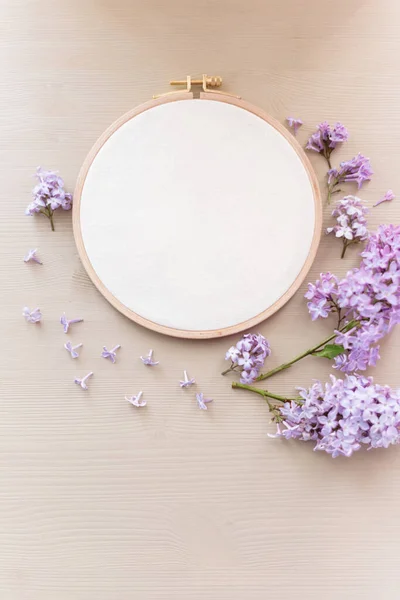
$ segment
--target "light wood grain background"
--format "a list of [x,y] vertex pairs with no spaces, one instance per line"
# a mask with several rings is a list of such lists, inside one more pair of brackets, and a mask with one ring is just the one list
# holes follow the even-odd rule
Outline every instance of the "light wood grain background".
[[[173,600],[362,599],[398,600],[400,585],[398,562],[400,547],[400,448],[335,461],[305,445],[288,444],[266,437],[271,428],[266,407],[257,397],[230,390],[229,380],[219,377],[228,340],[190,342],[174,340],[147,331],[122,317],[95,290],[79,262],[73,240],[70,214],[56,215],[56,232],[52,234],[45,219],[24,217],[37,165],[60,169],[70,190],[92,141],[119,115],[167,88],[168,79],[206,73],[223,75],[227,91],[236,92],[281,120],[288,115],[300,116],[306,123],[298,137],[303,141],[321,119],[344,121],[352,139],[336,156],[336,161],[361,151],[371,158],[376,176],[361,194],[371,204],[390,187],[400,195],[400,5],[397,0],[198,0],[194,3],[183,0],[0,0],[1,337],[0,464],[0,600]],[[282,311],[259,327],[273,346],[272,367],[326,334],[326,323],[310,324],[303,298],[304,286]],[[271,389],[284,393],[329,373],[329,364],[310,359],[271,382]],[[380,382],[399,386],[400,331],[385,342],[375,376]],[[324,236],[310,279],[326,268],[342,274],[358,260],[350,249],[346,261],[339,261],[339,244]],[[71,340],[85,342],[79,362],[70,360],[63,347],[66,337],[58,321],[64,309],[69,317],[84,316],[85,322],[72,331]],[[207,413],[197,410],[192,394],[181,391],[177,383],[185,367],[200,383],[200,388],[215,401]],[[370,223],[400,222],[399,200],[372,210]],[[28,326],[21,317],[22,306],[40,306],[45,318],[42,326]],[[144,389],[149,407],[136,413],[124,400],[124,395]],[[123,344],[116,366],[99,358],[102,345]],[[153,346],[161,366],[145,370],[137,357]],[[71,382],[91,369],[96,373],[86,394]],[[25,251],[38,246],[44,267],[22,263]],[[324,162],[314,155],[313,162],[322,182]]]

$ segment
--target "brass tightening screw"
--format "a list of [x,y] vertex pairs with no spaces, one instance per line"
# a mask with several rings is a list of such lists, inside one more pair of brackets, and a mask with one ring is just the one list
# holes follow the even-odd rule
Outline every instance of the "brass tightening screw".
[[[205,82],[208,86],[213,87],[220,87],[222,84],[222,77],[220,76],[206,76],[205,78]],[[186,85],[188,81],[184,80],[172,80],[171,82],[170,80],[170,85]],[[204,82],[203,79],[192,79],[191,82],[192,85],[203,85]]]

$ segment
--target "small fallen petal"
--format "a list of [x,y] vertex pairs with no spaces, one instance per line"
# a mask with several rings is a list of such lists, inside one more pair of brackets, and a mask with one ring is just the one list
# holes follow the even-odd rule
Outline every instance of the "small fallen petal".
[[195,379],[193,378],[189,378],[187,374],[187,371],[184,371],[184,379],[179,381],[181,389],[182,388],[186,388],[189,387],[195,383]]
[[87,379],[91,377],[93,374],[93,372],[89,372],[88,374],[81,379],[82,378],[76,378],[74,379],[74,383],[79,384],[82,389],[87,390],[88,388],[87,384],[86,383]]
[[282,433],[279,422],[278,424],[277,422],[277,430],[275,434],[272,434],[268,433],[267,436],[271,438],[278,438],[282,437]]
[[293,129],[293,135],[296,136],[298,129],[303,125],[303,121],[300,119],[299,119],[292,117],[287,117],[286,120],[288,122],[288,126]]
[[60,318],[60,322],[63,326],[64,333],[67,333],[69,329],[69,327],[73,324],[83,322],[83,319],[81,318],[69,320],[66,317],[65,312]]
[[198,393],[196,394],[196,398],[198,405],[198,407],[202,410],[208,410],[207,404],[213,401],[214,400],[205,398],[203,393]]
[[119,345],[116,346],[110,350],[106,350],[108,349],[104,346],[103,347],[103,351],[101,355],[103,358],[110,359],[112,363],[115,363],[116,361],[116,350],[117,350],[122,347]]
[[74,346],[71,345],[73,344],[69,341],[64,344],[64,348],[68,351],[73,359],[77,358],[79,357],[79,353],[76,350],[81,347],[82,347],[83,344],[81,343]]
[[143,363],[148,366],[154,366],[159,364],[159,361],[153,361],[152,358],[153,354],[153,350],[151,348],[148,355],[144,357],[142,356],[140,357]]
[[388,190],[384,196],[373,205],[375,207],[385,202],[391,201],[395,199],[395,195],[392,190]]
[[24,262],[31,262],[31,261],[42,265],[43,264],[40,260],[36,255],[37,251],[37,249],[30,249],[27,254],[24,258]]
[[131,404],[136,407],[143,407],[147,404],[146,400],[141,400],[143,393],[141,390],[137,395],[132,395],[134,396],[128,397],[126,395],[125,399]]
[[22,313],[27,322],[34,323],[38,323],[42,320],[42,316],[41,312],[39,308],[37,308],[31,311],[28,307],[24,307],[23,309],[23,313]]

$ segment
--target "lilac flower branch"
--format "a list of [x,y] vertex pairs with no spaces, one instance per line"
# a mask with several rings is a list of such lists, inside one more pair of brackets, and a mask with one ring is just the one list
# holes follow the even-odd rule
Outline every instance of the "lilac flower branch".
[[241,383],[251,383],[255,381],[267,357],[272,353],[268,342],[265,337],[260,334],[245,334],[241,340],[234,346],[230,347],[225,356],[225,360],[231,360],[231,366],[221,373],[224,375],[236,369],[241,369]]
[[[304,358],[311,355],[315,355],[319,352],[323,350],[329,342],[333,341],[338,335],[337,331],[330,335],[317,345],[310,348],[304,352],[300,354],[291,360],[265,373],[260,374],[256,379],[256,381],[259,381],[267,379],[280,372],[289,368]],[[356,321],[351,321],[344,326],[338,331],[345,332],[359,326],[359,323]],[[344,347],[342,351],[344,352]]]
[[368,239],[369,232],[367,228],[367,221],[366,217],[368,210],[361,200],[354,196],[347,196],[338,201],[331,215],[336,219],[336,225],[327,228],[325,233],[329,234],[333,233],[338,239],[342,239],[343,244],[341,258],[343,259],[347,249],[350,245],[362,242]]
[[58,176],[56,172],[51,171],[47,171],[39,167],[36,173],[38,183],[33,190],[33,200],[26,209],[25,214],[31,216],[38,213],[42,214],[49,219],[52,231],[55,230],[53,217],[54,211],[60,208],[64,210],[70,210],[72,206],[72,195],[64,191],[64,182],[62,178]]
[[333,169],[330,158],[333,151],[337,146],[338,143],[342,143],[348,140],[348,131],[339,121],[333,128],[325,121],[317,125],[317,131],[310,137],[306,146],[306,149],[316,152],[322,155],[327,162],[329,169]]

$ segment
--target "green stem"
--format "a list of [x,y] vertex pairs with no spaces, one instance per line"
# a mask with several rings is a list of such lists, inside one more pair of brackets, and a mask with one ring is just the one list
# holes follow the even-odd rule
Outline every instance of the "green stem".
[[283,403],[293,401],[297,402],[301,401],[301,398],[297,398],[285,397],[272,393],[267,390],[260,389],[256,387],[250,385],[244,384],[237,382],[232,382],[232,388],[236,388],[243,389],[256,393],[266,398],[271,398],[278,401]]
[[233,362],[230,367],[221,373],[222,377],[223,376],[237,368],[238,365],[234,365]]
[[53,212],[48,211],[50,212],[48,213],[50,213],[48,218],[49,218],[51,226],[52,231],[55,231],[54,223],[53,218]]
[[343,242],[343,247],[342,252],[340,258],[343,259],[345,255],[347,248],[349,244],[348,244],[347,240],[344,239]]
[[[292,359],[292,360],[277,367],[264,374],[261,374],[257,377],[256,381],[264,380],[290,367],[304,358],[318,351],[328,343],[337,337],[337,333],[333,333],[319,344],[309,349]],[[352,328],[359,322],[354,320],[342,327],[339,331],[343,332]]]

